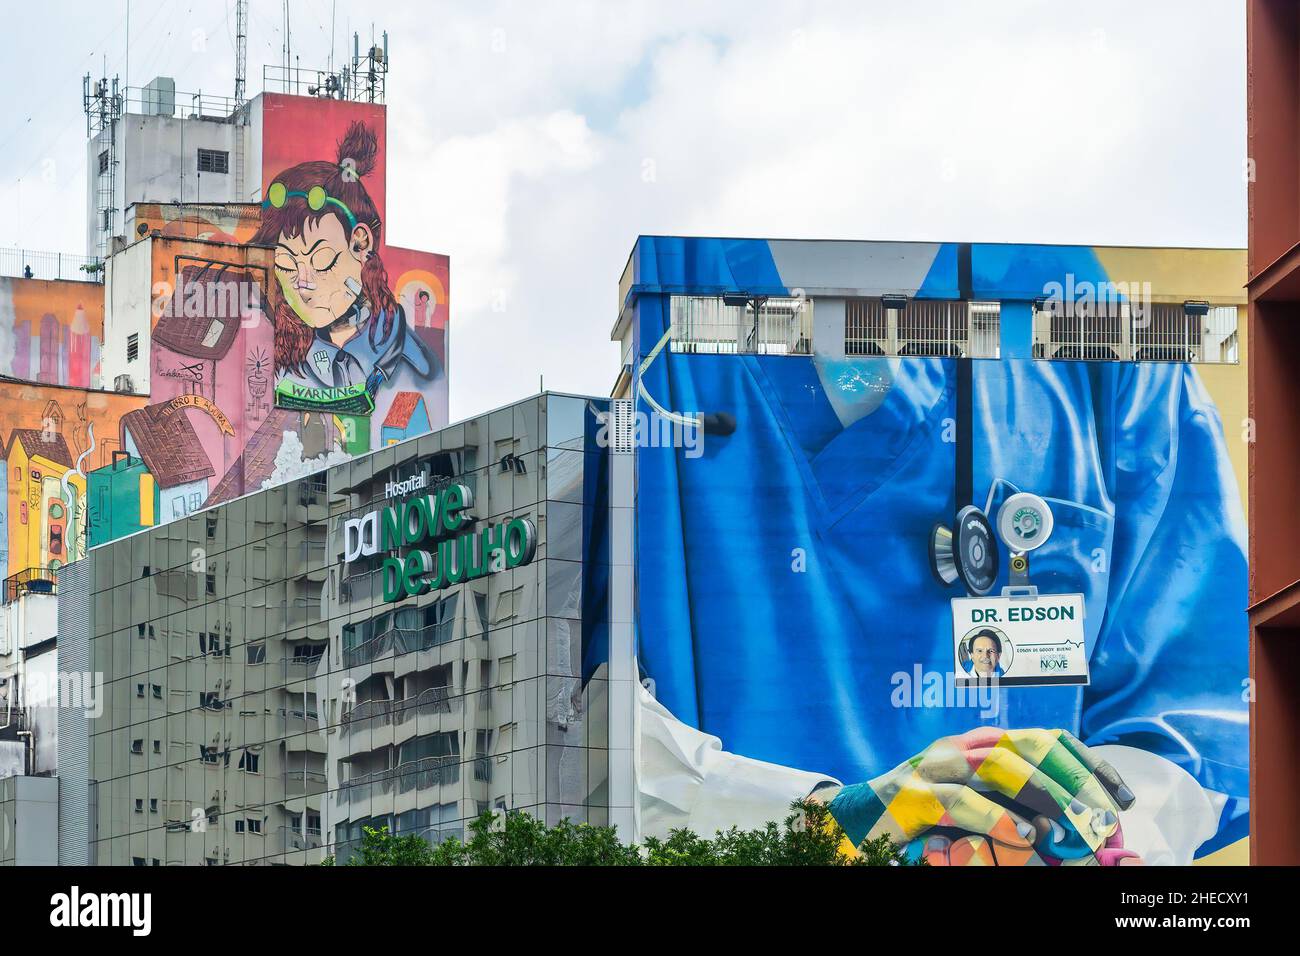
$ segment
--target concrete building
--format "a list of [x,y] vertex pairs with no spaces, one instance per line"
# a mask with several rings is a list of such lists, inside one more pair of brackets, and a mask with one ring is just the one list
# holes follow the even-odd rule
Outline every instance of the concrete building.
[[1300,825],[1293,811],[1296,782],[1295,742],[1300,732],[1300,710],[1293,690],[1300,676],[1300,555],[1294,543],[1300,530],[1294,477],[1300,464],[1300,437],[1294,423],[1300,392],[1293,361],[1300,352],[1300,324],[1295,320],[1300,303],[1300,197],[1295,174],[1300,162],[1300,127],[1295,110],[1300,100],[1300,15],[1295,4],[1279,0],[1252,0],[1247,4],[1249,208],[1249,266],[1250,334],[1261,346],[1253,351],[1250,369],[1251,412],[1256,432],[1251,448],[1251,560],[1252,692],[1251,700],[1252,796],[1255,812],[1251,861],[1265,866],[1300,863]]

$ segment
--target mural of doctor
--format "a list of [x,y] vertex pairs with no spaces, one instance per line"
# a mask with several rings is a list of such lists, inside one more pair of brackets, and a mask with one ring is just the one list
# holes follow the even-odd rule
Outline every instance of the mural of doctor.
[[[729,433],[710,436],[698,458],[672,447],[641,447],[637,455],[637,654],[646,685],[640,709],[641,823],[648,834],[685,826],[700,832],[781,818],[795,797],[823,799],[854,843],[885,834],[935,863],[1062,865],[1187,863],[1239,842],[1248,831],[1246,526],[1221,418],[1195,366],[1179,363],[695,355],[665,351],[640,376],[645,391],[670,408],[728,412],[737,423]],[[967,591],[936,580],[928,553],[933,527],[974,502],[993,514],[1008,492],[1039,494],[1054,513],[1055,533],[1032,554],[1032,580],[1042,594],[1081,594],[1090,682],[1087,686],[999,687],[991,702],[904,691],[953,670],[953,600]],[[726,253],[738,287],[757,287],[761,278],[743,273],[766,254],[765,243],[663,239],[656,276],[643,255],[639,280],[652,289],[686,284],[673,268],[701,276]],[[1039,271],[1005,280],[1022,289],[1054,275],[1098,271],[1089,250],[976,249],[975,275],[992,257],[1013,257]],[[638,304],[643,341],[658,342],[672,320],[664,298]],[[1011,584],[1005,553],[987,594]],[[977,641],[993,668],[993,641]]]
[[[373,170],[377,152],[376,136],[364,123],[352,122],[338,145],[335,161],[306,161],[283,171],[269,185],[263,205],[262,225],[252,242],[275,247],[275,283],[270,297],[275,333],[276,375],[310,387],[347,388],[344,411],[357,411],[356,400],[363,392],[375,406],[381,391],[420,390],[422,384],[443,373],[436,358],[422,340],[408,329],[406,314],[393,292],[380,252],[382,225],[379,212],[365,189],[364,177]],[[332,410],[331,399],[319,402],[320,411]]]

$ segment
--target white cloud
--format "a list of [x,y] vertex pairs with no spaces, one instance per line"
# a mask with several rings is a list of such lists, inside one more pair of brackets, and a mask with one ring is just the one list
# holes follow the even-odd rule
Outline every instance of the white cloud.
[[999,4],[807,4],[683,5],[501,6],[459,13],[431,36],[432,54],[414,66],[393,54],[405,90],[423,89],[419,104],[390,96],[391,192],[412,199],[389,211],[396,242],[451,252],[453,284],[452,416],[462,417],[530,392],[543,371],[549,388],[605,393],[615,378],[617,353],[606,337],[616,315],[616,283],[636,235],[646,233],[1202,245],[1244,243],[1244,15],[1238,4],[1097,4],[1088,9],[1032,2]]
[[[1245,5],[1221,0],[1097,0],[1084,6],[1034,0],[895,2],[697,0],[375,5],[339,0],[338,49],[350,30],[390,31],[388,235],[394,243],[452,255],[451,414],[455,419],[521,397],[544,371],[548,388],[605,393],[616,375],[617,349],[606,338],[616,316],[616,284],[636,235],[645,233],[1241,246],[1245,240]],[[211,11],[213,39],[202,56],[162,39],[163,19],[136,28],[135,83],[147,72],[176,72],[179,88],[227,91],[232,58],[219,11]],[[67,219],[71,250],[80,248],[84,194],[76,179],[48,197],[24,185],[25,220],[51,200],[45,222]],[[279,3],[254,0],[249,85],[257,89],[261,62],[278,57]],[[312,21],[320,5],[295,3],[295,50],[304,66],[325,62],[330,23]],[[89,50],[100,29],[42,54]],[[11,177],[38,158],[39,144],[10,160]],[[73,168],[85,158],[75,149],[63,164]],[[76,25],[76,16],[44,15]],[[32,113],[19,101],[13,115]]]

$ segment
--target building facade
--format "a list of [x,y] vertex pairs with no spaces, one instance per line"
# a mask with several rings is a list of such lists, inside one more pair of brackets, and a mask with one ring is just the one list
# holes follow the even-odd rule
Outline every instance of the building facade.
[[1300,392],[1291,361],[1300,351],[1300,331],[1295,318],[1300,304],[1300,200],[1295,173],[1300,164],[1300,129],[1295,110],[1300,98],[1300,11],[1284,0],[1252,0],[1247,4],[1249,216],[1249,290],[1251,335],[1259,344],[1250,363],[1251,413],[1258,433],[1251,447],[1251,582],[1249,599],[1252,633],[1252,798],[1255,810],[1251,861],[1263,865],[1300,864],[1300,827],[1292,810],[1296,779],[1294,743],[1300,733],[1300,712],[1293,691],[1300,674],[1300,560],[1294,544],[1300,525],[1294,506],[1294,475],[1300,462],[1300,438],[1293,422]]
[[290,864],[349,858],[367,825],[443,841],[485,809],[614,825],[625,838],[764,825],[804,797],[824,800],[854,840],[885,835],[936,864],[1243,863],[1250,826],[1246,588],[1246,413],[1243,251],[641,237],[620,282],[622,367],[609,400],[546,394],[416,438],[402,437],[420,409],[410,402],[386,417],[383,447],[98,546],[57,572],[58,674],[98,674],[103,692],[58,716],[59,862],[71,864]]
[[791,800],[820,792],[854,841],[885,835],[934,862],[1022,864],[1244,862],[1249,823],[1248,636],[1246,601],[1247,420],[1242,250],[653,237],[638,239],[620,284],[621,314],[613,332],[626,357],[614,392],[636,402],[636,660],[646,683],[638,771],[642,832],[756,825],[784,816]]
[[563,817],[631,828],[632,799],[611,803],[610,764],[630,767],[630,742],[611,756],[608,689],[610,456],[597,436],[606,401],[545,394],[93,549],[59,580],[59,669],[103,675],[98,705],[60,711],[60,863],[109,865],[298,864],[349,856],[367,825],[437,840],[464,833],[466,823],[485,809],[523,809],[554,823]]

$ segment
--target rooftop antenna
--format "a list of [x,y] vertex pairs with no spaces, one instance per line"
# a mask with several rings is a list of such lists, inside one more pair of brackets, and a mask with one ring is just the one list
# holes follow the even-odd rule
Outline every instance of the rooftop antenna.
[[240,110],[245,103],[246,91],[247,19],[247,0],[236,0],[236,58],[235,91],[234,97],[236,111]]
[[[234,121],[237,127],[245,125],[247,120],[246,101],[246,81],[247,21],[248,7],[247,0],[236,0],[236,63]],[[245,201],[249,198],[245,195],[245,171],[244,130],[235,129],[235,157],[236,195],[240,201]]]

